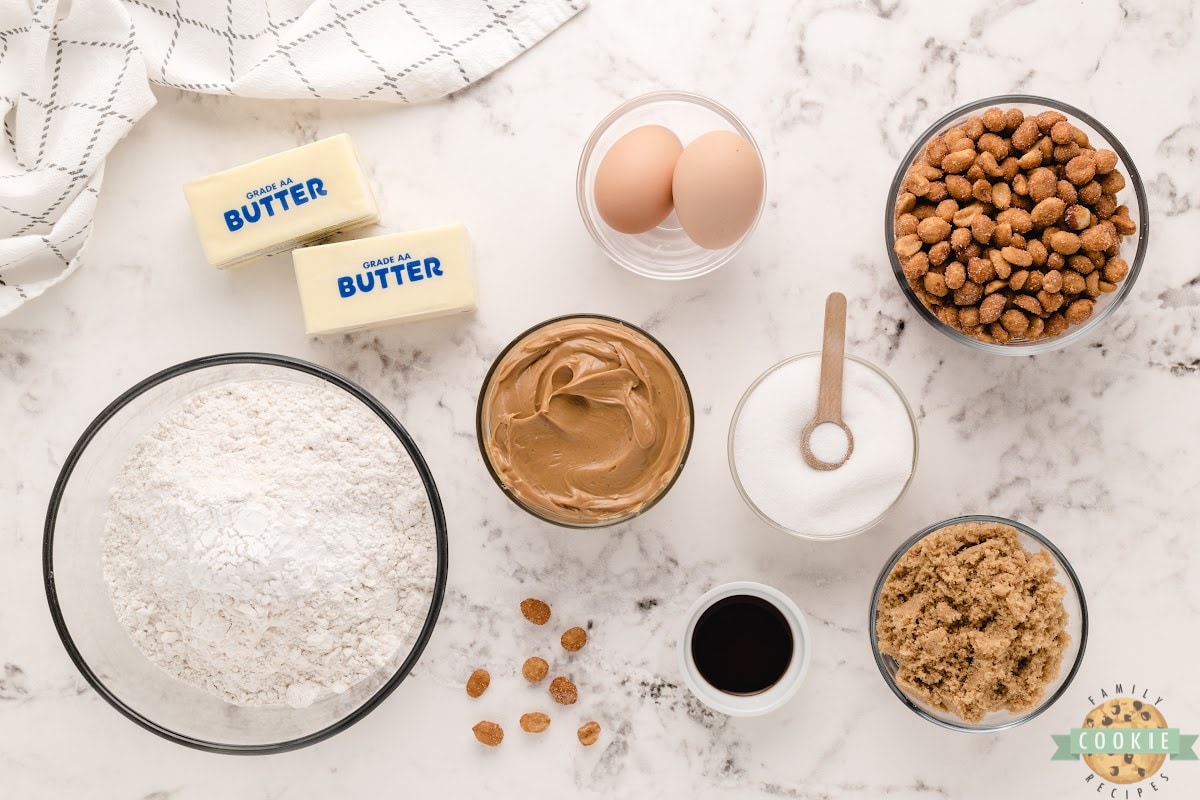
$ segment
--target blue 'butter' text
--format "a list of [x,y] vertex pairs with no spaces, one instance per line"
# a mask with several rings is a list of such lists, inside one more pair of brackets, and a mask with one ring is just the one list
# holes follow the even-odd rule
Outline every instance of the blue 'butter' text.
[[[337,278],[338,290],[341,298],[349,298],[358,293],[369,293],[377,288],[381,290],[403,285],[406,279],[409,284],[443,275],[440,259],[433,257],[428,257],[422,260],[411,260],[393,264],[389,267],[383,267]],[[393,281],[389,285],[389,273]]]
[[265,217],[274,217],[277,212],[282,213],[329,194],[321,178],[314,177],[302,182],[296,182],[271,194],[260,195],[248,205],[242,205],[240,209],[231,209],[224,212],[223,216],[229,231],[234,232],[244,227],[245,223],[256,223]]

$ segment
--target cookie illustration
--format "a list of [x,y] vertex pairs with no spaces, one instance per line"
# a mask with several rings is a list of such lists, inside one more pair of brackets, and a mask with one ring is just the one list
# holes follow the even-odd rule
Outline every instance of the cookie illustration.
[[[1118,697],[1106,701],[1092,710],[1085,719],[1083,728],[1168,728],[1166,720],[1153,704],[1132,698]],[[1096,754],[1083,754],[1083,761],[1098,775],[1115,784],[1129,784],[1138,782],[1150,777],[1160,769],[1166,760],[1166,754]]]

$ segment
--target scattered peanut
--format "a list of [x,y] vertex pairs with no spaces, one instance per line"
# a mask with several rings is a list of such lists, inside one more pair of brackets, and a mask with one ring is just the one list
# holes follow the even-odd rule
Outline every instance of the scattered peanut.
[[574,704],[578,698],[578,691],[576,687],[570,680],[565,677],[560,676],[553,679],[550,683],[548,691],[556,703],[563,705],[567,705]]
[[575,652],[581,650],[587,642],[587,633],[582,627],[572,627],[563,633],[560,640],[562,647],[569,652]]
[[529,733],[540,733],[546,731],[550,725],[551,721],[549,716],[540,712],[530,712],[521,716],[520,721],[520,727],[525,731]]
[[548,674],[549,668],[548,662],[541,658],[536,656],[530,658],[525,661],[522,667],[522,675],[529,683],[537,683],[544,679]]
[[475,725],[472,729],[476,739],[483,744],[492,747],[498,746],[502,741],[504,737],[504,732],[500,725],[494,722],[488,721],[481,721]]
[[490,684],[490,675],[485,669],[476,669],[469,677],[466,684],[466,693],[472,698],[478,698],[485,692]]
[[[530,622],[537,625],[543,625],[547,623],[551,615],[551,609],[549,605],[543,601],[533,598],[527,598],[520,603],[520,608],[523,615]],[[915,254],[915,250],[907,255]]]
[[600,726],[596,721],[591,721],[586,723],[578,729],[577,735],[580,742],[583,746],[590,746],[594,744],[598,741],[601,730]]

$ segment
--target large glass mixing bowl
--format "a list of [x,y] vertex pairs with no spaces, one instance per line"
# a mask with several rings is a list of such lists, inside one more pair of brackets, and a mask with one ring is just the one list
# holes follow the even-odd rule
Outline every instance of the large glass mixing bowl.
[[[429,639],[439,614],[447,578],[448,550],[445,518],[434,480],[412,438],[382,404],[355,384],[319,366],[277,355],[240,353],[211,356],[182,363],[144,380],[117,398],[89,425],[67,457],[54,488],[47,513],[43,547],[44,581],[53,620],[68,654],[89,684],[111,705],[140,726],[177,743],[207,751],[241,754],[278,753],[315,743],[349,727],[379,705],[409,674]],[[346,690],[300,709],[282,705],[238,706],[169,675],[143,655],[116,616],[103,573],[101,558],[110,488],[135,443],[169,412],[198,391],[225,384],[265,379],[328,386],[353,396],[379,417],[403,445],[424,484],[429,504],[437,558],[433,572],[422,578],[427,606],[385,665]]]

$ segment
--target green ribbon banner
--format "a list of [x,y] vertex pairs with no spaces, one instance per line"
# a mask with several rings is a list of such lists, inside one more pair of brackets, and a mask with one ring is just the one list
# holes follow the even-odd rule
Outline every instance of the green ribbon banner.
[[1172,759],[1185,761],[1198,760],[1198,756],[1193,749],[1200,734],[1190,735],[1181,734],[1179,728],[1073,728],[1069,734],[1051,736],[1057,747],[1051,760],[1078,760],[1081,754],[1106,753],[1137,754],[1169,754]]

